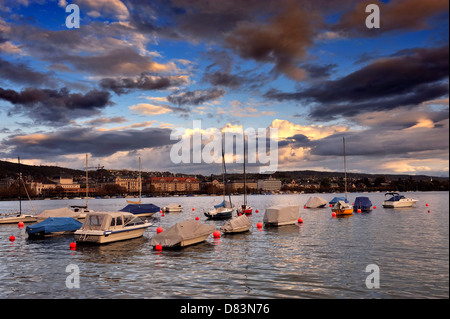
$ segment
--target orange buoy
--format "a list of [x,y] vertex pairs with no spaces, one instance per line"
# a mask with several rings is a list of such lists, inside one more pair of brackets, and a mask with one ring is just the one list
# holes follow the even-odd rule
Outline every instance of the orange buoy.
[[220,235],[220,231],[216,230],[213,234],[213,237],[216,238],[220,238],[221,234]]
[[156,231],[158,234],[162,232],[163,230],[163,228],[162,227],[158,227],[156,230]]
[[9,238],[9,239],[11,242],[15,241],[15,236],[11,235]]
[[158,244],[155,246],[155,250],[158,251],[162,251],[162,245]]
[[161,209],[160,208],[160,213],[163,214],[163,210]]
[[336,217],[336,213],[334,212],[332,212],[332,217]]
[[262,228],[263,226],[264,225],[260,222],[257,223],[257,228]]
[[70,249],[72,250],[76,249],[76,242],[71,242],[69,245]]
[[298,223],[303,223],[303,219],[302,218],[298,218]]
[[24,224],[21,220],[18,224],[19,229],[20,228],[24,227]]
[[197,220],[198,222],[199,218],[198,216],[194,218],[196,219],[194,220]]

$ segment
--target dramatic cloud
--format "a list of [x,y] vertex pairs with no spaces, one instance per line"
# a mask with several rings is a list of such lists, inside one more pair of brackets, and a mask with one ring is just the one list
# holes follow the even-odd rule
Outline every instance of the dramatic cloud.
[[100,131],[90,128],[71,128],[55,132],[42,134],[16,135],[3,140],[0,144],[3,150],[8,149],[9,152],[0,151],[1,157],[7,157],[11,154],[20,154],[24,158],[32,158],[51,159],[56,156],[75,154],[90,153],[94,156],[109,156],[121,151],[128,151],[174,144],[176,141],[170,140],[171,129],[149,128],[138,130],[133,129],[118,131]]
[[66,87],[59,90],[28,88],[19,92],[9,89],[5,90],[0,87],[0,99],[7,101],[13,104],[13,108],[9,111],[9,115],[16,114],[24,114],[38,123],[43,124],[64,125],[77,118],[82,117],[91,116],[99,113],[99,111],[107,106],[113,104],[110,100],[110,93],[105,91],[92,90],[86,93],[71,93]]
[[140,77],[134,78],[105,78],[100,81],[100,86],[104,89],[112,90],[117,94],[124,94],[128,93],[133,90],[162,90],[170,88],[176,86],[181,86],[187,84],[189,81],[187,76],[158,76],[141,73]]
[[221,89],[214,88],[212,89],[200,90],[181,92],[183,93],[174,94],[167,96],[167,101],[179,105],[198,105],[213,100],[215,100],[221,97],[225,94],[225,90]]
[[325,113],[330,120],[337,115],[352,116],[363,112],[385,110],[407,105],[414,105],[443,96],[448,94],[448,83],[442,82],[449,77],[449,46],[426,49],[417,49],[400,52],[394,56],[380,59],[342,78],[332,81],[326,81],[322,85],[318,85],[293,93],[284,93],[277,90],[271,90],[265,94],[266,97],[279,100],[300,100],[319,103],[319,106],[314,107],[310,114],[313,118],[322,119]]
[[24,63],[12,63],[1,58],[0,59],[0,76],[2,81],[8,81],[19,84],[32,85],[38,86],[43,85],[48,85],[52,86],[56,84],[56,82],[53,78],[53,74],[49,73],[44,73],[36,71],[32,69]]

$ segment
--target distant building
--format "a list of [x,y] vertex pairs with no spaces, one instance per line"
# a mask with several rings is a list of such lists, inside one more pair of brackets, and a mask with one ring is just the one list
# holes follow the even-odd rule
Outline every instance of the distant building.
[[[231,191],[243,190],[244,188],[244,180],[236,180],[230,182],[230,188],[233,190]],[[245,184],[247,189],[247,191],[252,190],[256,190],[258,189],[258,185],[257,181],[253,180],[247,180]]]
[[[63,188],[66,192],[69,192],[78,193],[80,188],[80,184],[76,183],[73,182],[73,177],[71,176],[54,176],[51,181],[57,184],[52,186],[54,187],[48,186],[48,188],[54,188],[58,186]],[[52,185],[50,184],[45,184],[48,185]]]
[[126,189],[128,193],[129,192],[131,193],[135,192],[139,192],[139,185],[140,185],[139,181],[139,177],[135,178],[130,178],[116,177],[115,180],[115,184],[116,184]]
[[280,191],[281,187],[281,180],[280,180],[270,177],[269,179],[259,180],[257,182],[257,189],[260,190],[264,191],[275,192]]
[[187,193],[198,192],[200,188],[200,182],[196,178],[190,177],[187,178],[183,177],[152,177],[149,182],[147,190],[151,190],[156,192],[173,193]]

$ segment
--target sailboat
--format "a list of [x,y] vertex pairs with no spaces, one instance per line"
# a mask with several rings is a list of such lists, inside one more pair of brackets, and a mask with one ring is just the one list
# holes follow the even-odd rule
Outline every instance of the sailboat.
[[20,157],[18,157],[19,177],[18,179],[19,183],[18,191],[19,203],[19,212],[8,214],[2,215],[5,217],[0,218],[0,224],[15,224],[20,222],[27,223],[32,222],[36,222],[37,220],[36,216],[35,215],[27,214],[23,214],[22,212],[21,197],[21,191],[20,193],[21,185],[21,181],[24,185],[26,193],[27,192],[25,182],[24,184],[21,177],[20,164]]
[[244,161],[243,165],[244,177],[244,204],[242,205],[237,210],[238,214],[252,214],[253,208],[249,205],[247,203],[246,183],[246,169],[245,165],[246,159],[245,137],[244,135]]
[[333,212],[338,216],[344,216],[353,214],[353,206],[348,203],[347,200],[347,180],[346,159],[345,138],[344,136],[343,139],[344,159],[344,181],[345,187],[344,185],[345,191],[345,201],[340,200],[333,206],[332,211]]
[[[217,205],[214,205],[214,209],[204,213],[205,216],[209,219],[227,219],[232,217],[234,209],[234,207],[231,201],[231,197],[228,185],[224,155],[223,144],[222,147],[222,164],[223,182],[224,186],[223,197],[223,202]],[[229,201],[226,201],[225,196],[225,184],[228,192]]]
[[150,217],[156,213],[160,211],[160,207],[150,203],[148,204],[142,204],[141,200],[142,196],[142,189],[141,166],[141,159],[139,156],[139,201],[133,201],[127,200],[128,205],[121,209],[120,212],[128,212],[138,216],[145,217]]

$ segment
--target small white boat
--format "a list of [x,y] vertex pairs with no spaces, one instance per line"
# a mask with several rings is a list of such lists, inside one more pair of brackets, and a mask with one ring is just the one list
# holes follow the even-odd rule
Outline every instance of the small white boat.
[[296,205],[290,205],[292,206],[284,205],[274,206],[270,207],[265,210],[265,214],[263,220],[264,224],[268,226],[280,226],[294,224],[298,222],[298,219],[300,206]]
[[167,206],[163,207],[163,211],[166,212],[170,213],[171,212],[181,212],[183,208],[184,207],[180,205],[175,203],[172,203]]
[[236,233],[245,232],[249,230],[251,226],[251,222],[245,214],[234,218],[228,221],[222,226],[221,231],[225,233]]
[[81,228],[74,233],[75,240],[80,243],[85,243],[85,242],[102,244],[141,237],[146,229],[152,225],[152,224],[131,213],[123,212],[94,212],[92,213],[88,213]]
[[325,207],[328,203],[326,200],[321,197],[314,196],[309,198],[305,205],[306,208],[321,208]]
[[37,217],[34,215],[26,214],[22,214],[18,212],[16,213],[4,215],[5,217],[0,218],[0,224],[16,224],[20,222],[26,223],[35,222],[37,221]]
[[156,235],[151,239],[150,244],[154,247],[160,245],[163,247],[170,248],[183,247],[199,243],[206,240],[208,236],[209,236],[215,231],[215,227],[212,225],[206,225],[194,220],[189,220],[177,223],[173,226],[168,229],[161,232]]
[[410,198],[406,198],[406,197],[395,192],[389,192],[384,195],[386,196],[392,196],[383,202],[383,207],[388,208],[399,208],[410,207],[414,205],[418,200]]

